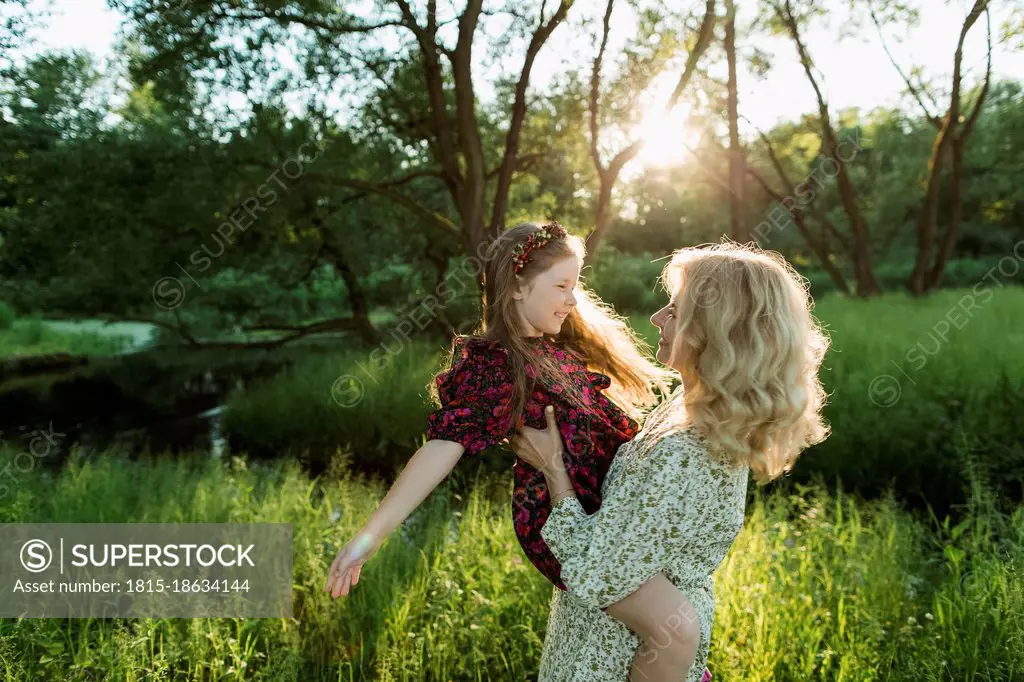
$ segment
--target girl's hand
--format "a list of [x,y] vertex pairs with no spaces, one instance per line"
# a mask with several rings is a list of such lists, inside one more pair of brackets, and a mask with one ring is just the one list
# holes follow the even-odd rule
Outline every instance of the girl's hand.
[[368,532],[363,531],[341,548],[331,566],[325,587],[325,591],[331,594],[333,599],[347,595],[351,587],[358,583],[362,565],[374,554],[380,545],[381,539]]
[[545,415],[547,422],[547,428],[543,431],[524,426],[510,441],[510,445],[519,457],[532,466],[546,474],[554,472],[564,471],[563,450],[562,439],[555,420],[553,406],[548,406],[545,410]]

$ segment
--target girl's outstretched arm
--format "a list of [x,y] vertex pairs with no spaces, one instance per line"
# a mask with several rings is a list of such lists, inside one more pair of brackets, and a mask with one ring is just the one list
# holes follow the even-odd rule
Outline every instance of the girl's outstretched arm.
[[382,541],[406,519],[450,473],[463,455],[464,447],[457,443],[444,440],[430,440],[415,452],[376,510],[353,539],[341,548],[330,569],[325,589],[334,599],[347,595],[351,586],[357,584],[361,567],[374,553]]

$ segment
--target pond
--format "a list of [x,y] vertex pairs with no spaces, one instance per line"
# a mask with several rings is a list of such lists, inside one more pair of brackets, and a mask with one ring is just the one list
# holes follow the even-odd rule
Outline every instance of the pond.
[[87,364],[69,367],[61,371],[0,381],[0,437],[15,453],[27,449],[32,438],[45,433],[55,434],[59,456],[55,459],[61,462],[75,444],[86,453],[113,450],[136,454],[144,451],[176,453],[203,451],[219,457],[226,448],[219,426],[225,399],[232,390],[243,389],[248,383],[271,376],[291,363],[288,354],[272,355],[265,351],[189,351],[154,349],[89,359]]

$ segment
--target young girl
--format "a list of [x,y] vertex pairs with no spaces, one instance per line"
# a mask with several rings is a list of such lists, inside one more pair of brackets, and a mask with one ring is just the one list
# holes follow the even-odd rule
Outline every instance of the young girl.
[[[658,401],[658,391],[665,394],[671,374],[639,349],[639,341],[627,325],[577,283],[585,246],[556,222],[541,227],[527,222],[506,231],[494,248],[485,270],[488,298],[484,303],[483,334],[455,339],[447,368],[435,378],[436,396],[441,407],[428,417],[428,442],[416,452],[379,507],[356,537],[342,548],[332,566],[326,587],[335,599],[357,583],[362,564],[448,474],[465,452],[472,456],[513,436],[522,425],[545,427],[544,406],[553,404],[555,420],[566,446],[565,461],[573,492],[587,513],[596,512],[601,503],[600,488],[619,445],[636,436],[641,409]],[[551,498],[569,493],[569,489],[549,490],[540,471],[518,458],[514,465],[513,524],[522,550],[538,570],[562,591],[559,564],[539,534],[551,509]],[[604,609],[638,633],[657,631],[657,627],[644,621],[645,609],[614,611],[615,606]]]

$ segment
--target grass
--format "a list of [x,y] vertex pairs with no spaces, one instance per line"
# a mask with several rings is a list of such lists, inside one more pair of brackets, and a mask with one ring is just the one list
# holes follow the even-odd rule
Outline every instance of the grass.
[[130,345],[130,338],[89,333],[56,331],[39,318],[19,318],[11,321],[10,325],[5,328],[0,328],[0,357],[24,355],[40,355],[58,353],[97,355],[104,355],[117,353]]
[[[1024,578],[1019,571],[1024,555],[1024,508],[1006,517],[991,507],[974,507],[960,526],[915,523],[890,497],[866,503],[816,487],[796,486],[797,494],[760,497],[748,508],[747,525],[715,578],[719,597],[711,669],[727,680],[821,679],[850,680],[1012,680],[1024,673]],[[992,524],[1004,527],[1003,546],[990,533]],[[972,501],[985,500],[988,491],[978,487]]]
[[[348,598],[332,602],[321,590],[331,558],[381,500],[386,488],[379,480],[350,476],[348,456],[340,455],[318,481],[309,481],[294,460],[249,465],[239,458],[125,461],[111,455],[85,462],[76,453],[62,474],[25,477],[0,508],[1,522],[288,522],[294,526],[294,619],[246,619],[0,620],[0,679],[346,680],[531,679],[537,674],[552,587],[525,561],[515,539],[508,510],[509,478],[484,479],[462,500],[445,483],[381,548]],[[1001,515],[982,486],[975,486],[970,509],[961,525],[916,522],[890,498],[864,502],[818,485],[753,492],[744,528],[715,578],[718,604],[709,666],[719,680],[1014,680],[1024,673],[1024,510]]]
[[408,346],[392,343],[393,355],[370,355],[380,350],[336,352],[309,357],[270,379],[230,394],[222,428],[236,448],[250,451],[259,448],[275,455],[282,452],[304,453],[313,459],[324,460],[339,447],[357,443],[361,457],[393,469],[406,461],[421,443],[425,425],[425,407],[428,403],[427,390],[438,350],[423,343]]

